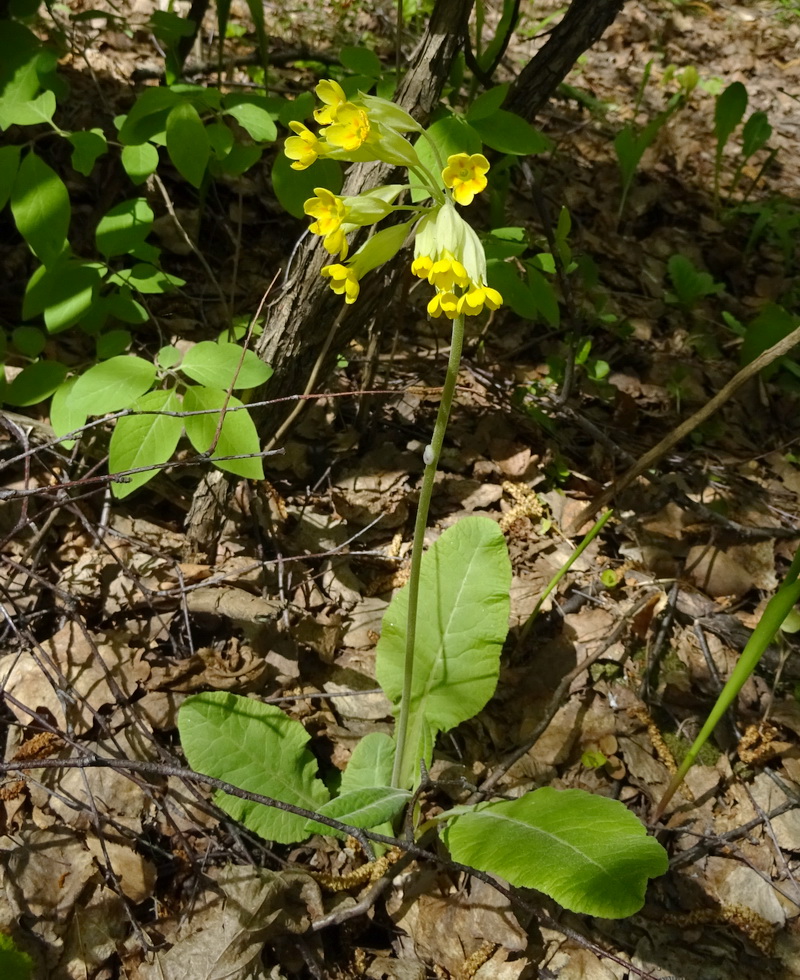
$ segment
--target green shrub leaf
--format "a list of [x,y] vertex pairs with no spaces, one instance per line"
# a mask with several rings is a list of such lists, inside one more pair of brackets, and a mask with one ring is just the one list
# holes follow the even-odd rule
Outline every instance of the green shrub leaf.
[[144,197],[125,201],[113,207],[101,218],[96,231],[96,242],[98,250],[107,258],[128,253],[142,243],[150,232],[154,217],[153,212]]
[[98,158],[107,152],[108,146],[105,137],[100,129],[70,133],[68,138],[73,147],[71,162],[74,169],[85,176],[90,175]]
[[502,153],[521,155],[535,154],[545,152],[553,147],[552,141],[520,116],[499,108],[491,114],[478,119],[470,117],[470,123],[486,145]]
[[66,246],[71,213],[68,191],[60,177],[33,152],[29,152],[21,162],[11,193],[11,207],[18,230],[36,256],[45,264],[53,263],[63,252]]
[[148,262],[139,262],[130,269],[121,270],[110,277],[109,281],[132,288],[143,294],[158,294],[167,292],[174,288],[186,284],[184,279],[167,273]]
[[[54,393],[50,405],[50,422],[56,436],[63,436],[80,428],[87,422],[87,413],[75,409],[72,397],[72,393],[78,378],[74,377],[64,382]],[[61,445],[66,449],[70,449],[74,444],[75,440],[64,440]]]
[[290,160],[280,151],[276,156],[272,170],[272,184],[277,198],[282,207],[295,217],[305,219],[303,205],[306,200],[314,196],[314,188],[323,187],[338,195],[343,182],[341,166],[333,160],[320,159],[303,171],[292,170]]
[[[327,789],[317,777],[317,761],[306,746],[309,736],[301,724],[287,716],[277,707],[225,692],[211,692],[188,697],[179,710],[178,727],[185,754],[191,767],[198,772],[227,781],[241,788],[316,812],[330,798]],[[305,818],[275,808],[241,799],[219,791],[215,796],[216,803],[227,813],[267,840],[288,844],[305,839],[310,832],[330,833],[329,828],[318,825],[309,831]]]
[[153,363],[134,356],[120,355],[99,363],[91,367],[78,379],[72,392],[72,411],[97,416],[129,407],[152,386],[156,375],[156,369]]
[[641,908],[648,879],[664,874],[669,866],[666,852],[654,838],[648,836],[643,825],[618,801],[575,790],[558,791],[547,786],[515,800],[479,805],[474,811],[459,814],[443,832],[443,838],[454,859],[482,871],[502,876],[512,885],[540,890],[571,911],[607,918],[631,916]]
[[[242,403],[233,396],[229,397],[221,388],[189,386],[184,394],[184,410],[189,412],[221,408],[228,404],[214,452],[211,457],[219,469],[250,479],[264,479],[263,464],[260,456],[237,459],[216,461],[216,457],[233,455],[258,454],[261,449],[260,441],[254,424],[247,411],[241,409]],[[204,415],[186,416],[184,422],[188,436],[196,451],[203,453],[210,449],[215,438],[219,419],[219,411]],[[241,410],[229,411],[237,408]]]
[[36,99],[26,102],[19,102],[4,106],[2,114],[6,125],[35,125],[51,122],[56,108],[56,99],[53,91],[44,91]]
[[264,383],[272,375],[272,369],[249,350],[243,351],[241,346],[231,343],[207,341],[201,341],[187,351],[180,366],[181,371],[199,384],[212,387],[241,389],[252,388]]
[[18,171],[20,156],[20,147],[12,145],[0,147],[0,210],[4,208],[9,199],[12,187]]
[[342,65],[350,71],[374,79],[381,77],[383,70],[383,66],[378,56],[368,48],[362,47],[348,46],[341,49],[339,59]]
[[224,112],[234,117],[247,132],[252,139],[258,142],[273,142],[277,136],[277,130],[276,125],[268,108],[267,100],[262,97],[240,93],[235,93],[227,96],[224,101]]
[[96,298],[96,292],[101,282],[104,269],[97,263],[85,263],[70,261],[56,265],[51,273],[48,269],[40,283],[40,290],[45,299],[44,319],[49,333],[54,334],[76,324],[89,313]]
[[[429,759],[430,749],[438,731],[450,729],[478,713],[494,693],[498,677],[500,653],[508,630],[511,567],[503,533],[494,521],[481,517],[467,517],[445,531],[423,557],[421,575],[407,753],[402,766],[402,785],[407,786],[417,781],[419,758]],[[408,588],[397,591],[384,615],[382,632],[377,648],[376,675],[387,696],[397,705],[401,696],[403,685]]]
[[[427,130],[427,138],[420,138],[414,146],[423,165],[434,174],[439,174],[450,155],[464,152],[472,154],[482,151],[481,138],[473,127],[460,115],[451,114],[433,123]],[[424,200],[430,196],[429,191],[414,177],[410,175],[411,192],[412,200],[416,202]],[[438,150],[438,157],[430,144],[431,140]]]
[[158,149],[151,143],[146,142],[136,145],[127,145],[123,147],[121,157],[123,167],[133,183],[137,185],[143,183],[157,168],[159,161]]
[[187,102],[181,102],[170,111],[166,124],[166,133],[167,149],[172,162],[180,174],[195,188],[199,188],[203,180],[210,155],[210,142],[202,121],[195,107]]
[[167,87],[150,87],[143,90],[125,118],[119,131],[120,142],[124,145],[141,144],[164,131],[167,115],[172,108],[182,101],[181,96]]
[[[115,474],[139,467],[164,463],[173,455],[183,431],[182,418],[170,415],[144,414],[125,416],[117,420],[109,445],[109,472]],[[181,405],[173,391],[151,391],[136,400],[131,407],[138,412],[181,411]],[[159,470],[153,470],[131,474],[127,483],[112,483],[112,493],[118,499],[123,499],[154,477]]]
[[516,314],[527,319],[536,320],[539,310],[538,305],[530,289],[519,277],[513,265],[503,261],[491,259],[487,262],[487,273],[489,285],[500,291],[504,301]]
[[50,396],[62,383],[66,377],[67,369],[66,365],[55,361],[38,361],[27,366],[4,388],[4,401],[8,404],[21,407],[37,404]]
[[471,123],[487,118],[499,110],[505,99],[509,88],[509,83],[502,83],[491,88],[481,94],[473,101],[466,114],[467,120]]
[[46,338],[42,331],[35,327],[27,326],[21,326],[13,330],[12,335],[12,342],[17,351],[28,357],[36,357],[43,351],[46,344]]

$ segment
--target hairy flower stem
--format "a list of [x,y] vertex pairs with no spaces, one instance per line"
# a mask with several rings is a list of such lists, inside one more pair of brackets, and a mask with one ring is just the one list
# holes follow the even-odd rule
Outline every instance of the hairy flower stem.
[[406,770],[405,761],[410,713],[420,576],[425,534],[437,467],[449,418],[459,371],[464,335],[464,315],[452,320],[451,345],[446,377],[436,422],[430,446],[426,450],[426,462],[416,516],[409,583],[403,688],[395,738],[395,754],[392,777],[392,786],[403,789],[403,775]]

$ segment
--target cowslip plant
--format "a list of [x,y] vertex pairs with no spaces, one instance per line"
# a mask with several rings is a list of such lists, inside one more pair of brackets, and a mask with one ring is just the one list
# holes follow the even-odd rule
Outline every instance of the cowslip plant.
[[[458,211],[486,187],[489,164],[477,146],[449,153],[445,161],[435,140],[426,143],[437,163],[430,167],[403,133],[421,133],[415,122],[395,105],[366,95],[348,99],[336,82],[324,81],[316,88],[322,104],[315,112],[318,132],[298,123],[285,146],[295,168],[302,171],[322,155],[344,160],[404,161],[416,185],[415,204],[399,205],[397,187],[348,199],[318,191],[305,207],[323,247],[339,260],[321,271],[346,304],[357,302],[362,278],[414,239],[413,273],[434,287],[427,312],[452,321],[452,337],[446,378],[432,440],[422,454],[425,465],[416,518],[409,583],[396,593],[386,611],[376,654],[376,677],[393,705],[397,722],[394,737],[378,732],[365,736],[355,747],[336,794],[320,779],[304,727],[273,706],[223,692],[193,695],[180,707],[178,725],[186,757],[194,769],[277,801],[274,807],[218,793],[218,805],[267,839],[288,844],[331,829],[314,822],[313,813],[341,821],[340,833],[352,826],[370,831],[398,820],[432,759],[437,736],[476,715],[492,697],[497,683],[510,610],[511,567],[503,533],[491,518],[469,517],[448,528],[426,552],[422,549],[430,502],[459,369],[465,317],[501,306],[503,296],[486,282],[486,258],[478,236]],[[609,918],[633,914],[642,904],[647,880],[666,871],[666,853],[622,803],[576,790],[561,792],[545,787],[511,800],[458,807],[420,824],[417,805],[407,817],[418,838],[436,825],[455,860],[506,878],[511,884],[538,888],[568,908]],[[350,233],[398,212],[406,220],[377,231],[349,257]],[[305,816],[280,809],[279,801],[303,808]]]

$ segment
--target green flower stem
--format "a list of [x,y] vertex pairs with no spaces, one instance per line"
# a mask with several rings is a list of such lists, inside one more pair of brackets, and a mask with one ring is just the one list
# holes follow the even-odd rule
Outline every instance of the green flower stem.
[[458,376],[464,337],[464,315],[452,320],[452,338],[446,378],[431,443],[426,454],[430,461],[426,463],[418,505],[412,548],[412,557],[410,570],[403,688],[395,739],[395,754],[391,784],[399,789],[404,765],[410,711],[420,576],[425,534],[437,467],[443,444]]
[[444,203],[445,197],[440,185],[428,169],[421,163],[418,166],[410,168],[410,172],[414,174],[419,180],[422,185],[429,191],[433,200],[440,204]]

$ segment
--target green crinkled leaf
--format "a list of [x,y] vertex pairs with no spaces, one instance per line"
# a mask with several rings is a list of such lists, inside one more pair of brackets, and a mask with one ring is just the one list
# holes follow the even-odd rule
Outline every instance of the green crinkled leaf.
[[72,392],[72,408],[74,412],[82,412],[88,415],[102,415],[129,407],[152,386],[156,375],[156,369],[153,363],[135,356],[120,355],[99,363],[91,367],[79,377]]
[[[227,781],[243,789],[316,812],[330,797],[325,785],[316,777],[317,761],[306,746],[310,736],[300,723],[288,717],[277,707],[225,692],[211,692],[188,697],[179,710],[178,727],[185,754],[190,765],[198,772]],[[329,829],[319,824],[308,829],[306,818],[271,807],[241,799],[219,791],[215,797],[217,804],[226,812],[265,839],[287,844],[303,840],[312,832],[329,833]]]
[[478,119],[470,118],[471,124],[482,141],[488,146],[502,153],[508,153],[516,155],[525,155],[541,153],[552,149],[553,145],[552,141],[529,123],[516,114],[502,109],[498,109],[489,115]]
[[45,264],[53,263],[65,250],[71,212],[67,188],[55,171],[31,151],[22,159],[10,196],[12,212],[19,231],[35,255]]
[[[260,456],[218,461],[217,457],[235,455],[258,454],[261,450],[260,440],[254,424],[247,411],[241,409],[242,402],[218,388],[189,386],[184,394],[184,410],[190,412],[221,408],[227,404],[227,409],[211,459],[218,468],[248,479],[264,479],[263,464]],[[206,414],[185,417],[184,422],[189,439],[198,452],[204,453],[210,449],[217,433],[219,411]]]
[[272,179],[273,189],[281,206],[295,217],[302,219],[306,218],[303,208],[304,201],[314,196],[315,187],[324,187],[336,195],[341,191],[343,181],[341,165],[332,160],[322,159],[318,160],[304,171],[293,170],[287,157],[281,152],[276,155],[272,170]]
[[140,144],[123,146],[121,157],[122,165],[133,183],[137,185],[142,183],[157,169],[159,161],[158,149],[151,143],[145,142]]
[[203,180],[210,155],[210,142],[203,123],[196,108],[188,102],[181,102],[170,111],[166,124],[166,138],[167,150],[172,162],[180,174],[194,187],[199,188]]
[[394,757],[394,740],[386,733],[374,732],[366,735],[356,744],[341,780],[340,790],[342,794],[373,787],[390,785],[391,781]]
[[68,138],[73,147],[71,162],[74,169],[85,176],[90,175],[98,158],[107,152],[108,146],[105,137],[100,129],[95,129],[88,131],[83,131],[71,133]]
[[101,254],[107,258],[128,253],[144,241],[151,230],[154,217],[152,209],[144,198],[129,199],[114,206],[101,218],[95,233],[97,247]]
[[[369,829],[391,820],[402,810],[413,794],[408,791],[386,786],[364,788],[341,794],[318,808],[320,814],[356,827]],[[347,835],[327,827],[323,833],[342,838]],[[308,834],[316,832],[314,822],[309,820],[307,827]]]
[[55,361],[38,361],[27,366],[5,387],[3,398],[7,404],[20,407],[33,405],[43,401],[55,392],[65,379],[67,371],[66,365]]
[[[182,418],[170,415],[144,414],[125,416],[117,420],[109,445],[109,473],[116,474],[140,467],[164,463],[174,454],[183,430]],[[131,407],[135,412],[146,412],[181,411],[181,404],[172,391],[151,391],[136,400]],[[112,493],[118,499],[123,499],[154,477],[159,470],[152,470],[130,474],[128,483],[112,483]]]
[[188,350],[180,365],[180,370],[199,384],[212,387],[242,389],[252,388],[264,383],[272,375],[272,369],[249,350],[243,351],[241,346],[231,343],[207,341],[201,341]]
[[247,132],[252,139],[258,142],[273,142],[277,137],[277,127],[268,108],[267,98],[241,93],[227,95],[224,101],[224,112],[234,117]]
[[619,918],[635,914],[642,906],[648,879],[666,873],[669,861],[663,847],[646,833],[645,827],[618,801],[575,790],[557,791],[547,786],[515,800],[479,805],[474,811],[460,814],[443,830],[443,838],[454,859],[482,871],[501,876],[517,887],[534,888],[547,894],[564,907],[575,912],[608,918]]
[[12,187],[16,177],[19,166],[20,154],[20,147],[15,145],[0,146],[0,210],[5,207],[10,195]]
[[[492,695],[497,684],[500,654],[508,629],[511,566],[503,533],[494,521],[481,517],[467,517],[446,530],[422,558],[413,681],[410,702],[410,720],[406,753],[401,766],[401,786],[411,786],[417,781],[419,758],[429,761],[432,744],[438,731],[446,731],[479,713]],[[385,614],[377,651],[376,676],[386,695],[397,705],[403,689],[408,586],[396,592]]]

